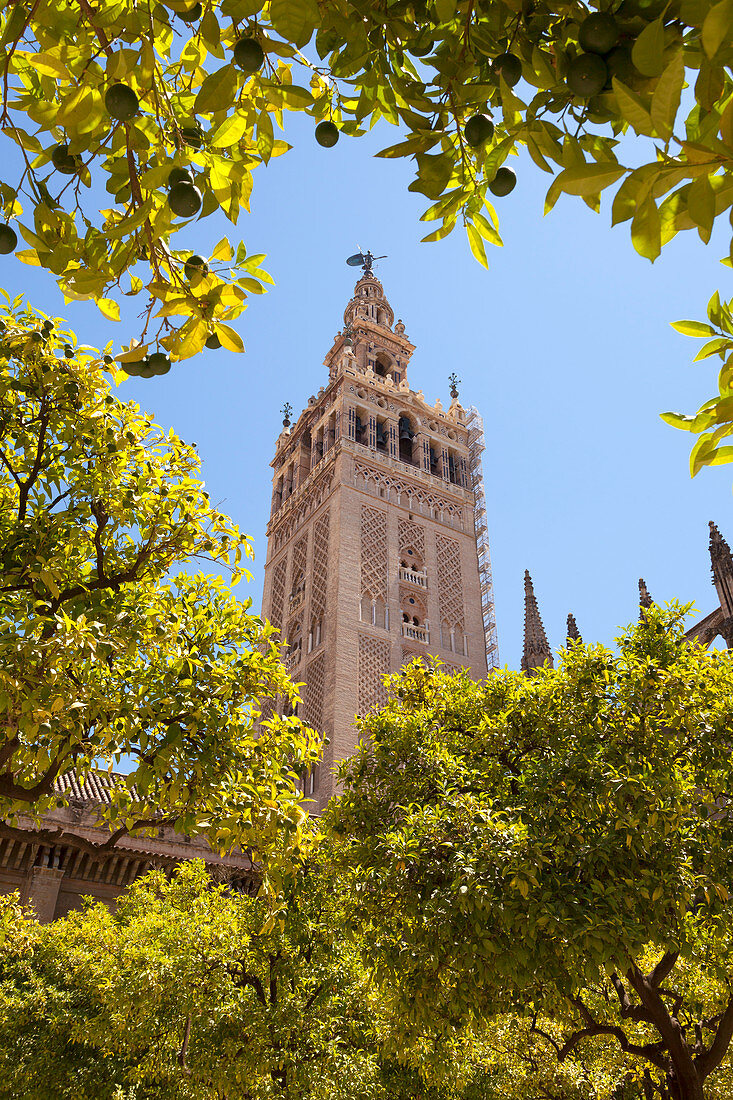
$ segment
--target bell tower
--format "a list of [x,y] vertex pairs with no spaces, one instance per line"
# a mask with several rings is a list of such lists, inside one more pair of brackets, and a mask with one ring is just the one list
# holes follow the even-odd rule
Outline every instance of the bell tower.
[[294,680],[303,684],[302,717],[329,739],[319,771],[304,782],[317,812],[334,792],[333,765],[355,750],[357,736],[353,718],[386,701],[382,677],[417,656],[438,656],[449,670],[464,667],[478,680],[498,663],[481,460],[484,430],[476,409],[465,410],[458,401],[457,380],[453,374],[450,406],[428,404],[421,390],[410,389],[408,368],[414,349],[372,269],[372,254],[365,254],[362,275],[344,312],[344,324],[324,359],[329,378],[292,425],[287,414],[276,447],[262,614],[282,632],[284,660]]

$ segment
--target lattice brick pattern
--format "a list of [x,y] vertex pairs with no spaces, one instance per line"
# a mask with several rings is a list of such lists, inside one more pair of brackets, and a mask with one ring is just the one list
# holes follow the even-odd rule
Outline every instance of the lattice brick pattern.
[[363,505],[361,516],[361,594],[370,596],[374,599],[387,599],[388,573],[387,530],[387,515],[385,511]]
[[365,635],[359,635],[358,662],[358,713],[363,715],[373,706],[381,707],[386,703],[387,693],[381,678],[390,671],[390,649],[388,643]]
[[323,706],[325,673],[324,666],[324,656],[322,652],[309,663],[303,677],[306,686],[303,690],[303,719],[310,726],[318,731],[323,729]]
[[441,622],[462,631],[464,622],[463,587],[461,568],[460,548],[458,542],[442,535],[436,535],[438,586],[438,596]]
[[278,629],[282,628],[287,562],[285,556],[276,566],[273,573],[270,618],[271,623]]
[[362,463],[354,462],[354,483],[359,486],[361,477],[365,491],[400,503],[405,499],[410,507],[421,511],[440,521],[459,527],[463,526],[463,511],[460,506],[449,501],[445,498],[426,491],[397,477],[386,474]]
[[296,544],[294,549],[291,576],[291,584],[295,586],[300,573],[305,574],[307,556],[308,534],[307,532]]
[[314,526],[311,614],[317,618],[321,618],[325,612],[328,570],[329,542],[329,514],[327,510],[319,517]]
[[401,519],[398,526],[399,534],[399,550],[401,554],[410,547],[425,560],[425,537],[424,528],[407,520]]

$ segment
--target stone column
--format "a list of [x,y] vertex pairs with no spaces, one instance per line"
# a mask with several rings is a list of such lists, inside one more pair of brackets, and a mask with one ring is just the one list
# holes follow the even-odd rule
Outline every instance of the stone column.
[[25,899],[34,909],[39,920],[43,923],[48,923],[54,919],[60,886],[64,873],[63,869],[36,866],[30,869],[24,892]]

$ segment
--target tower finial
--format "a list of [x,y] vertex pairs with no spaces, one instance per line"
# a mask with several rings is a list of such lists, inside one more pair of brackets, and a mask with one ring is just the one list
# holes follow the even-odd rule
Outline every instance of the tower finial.
[[450,395],[453,400],[457,400],[459,395],[458,386],[461,380],[457,378],[456,372],[452,372],[448,379],[450,384]]
[[526,569],[524,576],[525,598],[524,649],[521,665],[521,669],[524,673],[531,676],[542,666],[554,667],[553,657],[549,646],[537,603],[530,574]]
[[579,631],[574,615],[570,612],[567,617],[567,642],[568,646],[572,642],[582,642],[582,637]]
[[733,647],[733,558],[730,547],[713,521],[709,521],[710,539],[709,546],[712,570],[712,577],[718,596],[723,616],[721,631],[729,648]]
[[280,411],[283,417],[283,427],[286,428],[290,426],[291,422],[290,417],[293,410],[292,406],[289,402],[285,402],[285,403]]

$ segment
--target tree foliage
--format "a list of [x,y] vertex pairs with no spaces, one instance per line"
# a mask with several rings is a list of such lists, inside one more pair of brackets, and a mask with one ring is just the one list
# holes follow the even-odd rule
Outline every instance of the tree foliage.
[[[100,810],[110,830],[107,848],[126,831],[168,824],[189,835],[205,829],[213,845],[226,849],[237,843],[259,849],[276,843],[299,846],[304,818],[295,775],[318,758],[318,740],[295,718],[270,718],[257,727],[261,699],[272,696],[294,697],[270,626],[250,613],[221,579],[191,571],[197,561],[208,561],[240,578],[252,546],[230,519],[212,506],[199,476],[200,461],[194,447],[156,425],[135,403],[116,399],[109,382],[121,374],[72,336],[18,301],[4,309],[0,335],[0,798],[0,834],[12,835],[18,814],[39,815],[65,801],[55,782],[73,768],[80,780],[101,762],[113,768],[124,757],[130,770]],[[52,833],[49,839],[82,845],[82,838]]]
[[118,1088],[126,1095],[174,1100],[227,1097],[267,1100],[271,1097],[342,1097],[387,1100],[380,1078],[375,1029],[381,1014],[354,944],[343,936],[339,904],[323,877],[313,868],[290,889],[278,920],[270,919],[266,901],[232,893],[210,884],[202,863],[194,861],[181,865],[170,879],[157,871],[136,882],[112,914],[101,903],[45,927],[25,918],[11,899],[2,899],[0,934],[0,1097],[23,1095],[27,1100],[113,1098]]
[[[512,189],[507,159],[524,147],[539,169],[553,177],[545,200],[548,211],[563,193],[578,196],[594,211],[611,188],[613,224],[629,222],[634,249],[652,261],[678,232],[693,229],[707,244],[716,219],[733,206],[733,20],[729,0],[629,0],[590,7],[576,0],[329,0],[203,0],[200,8],[186,0],[121,0],[96,6],[89,0],[4,0],[0,33],[4,76],[0,125],[22,158],[17,173],[0,180],[1,207],[27,244],[18,257],[53,272],[67,298],[94,299],[108,318],[119,319],[119,294],[147,296],[144,325],[121,358],[136,364],[156,345],[180,359],[198,353],[210,337],[236,352],[244,347],[231,323],[270,278],[260,265],[264,257],[221,238],[206,266],[186,269],[189,219],[221,211],[233,225],[249,206],[254,169],[290,147],[279,134],[288,111],[305,112],[330,133],[322,143],[360,134],[382,119],[399,127],[401,138],[378,155],[413,159],[417,173],[409,188],[430,200],[422,219],[436,226],[424,239],[441,240],[461,222],[476,260],[487,265],[486,244],[502,244],[492,197]],[[171,195],[172,170],[192,172],[184,205]],[[733,424],[724,409],[728,388],[716,405],[723,421]]]
[[732,878],[731,766],[729,736],[733,715],[733,659],[728,652],[708,652],[683,640],[679,610],[653,610],[621,638],[618,656],[600,646],[570,645],[560,667],[530,678],[503,671],[482,684],[414,664],[392,680],[393,697],[386,707],[361,721],[365,746],[343,769],[345,795],[329,809],[329,821],[342,836],[339,861],[352,880],[354,919],[363,927],[368,953],[409,1035],[422,1029],[441,1030],[515,1010],[530,1021],[539,1013],[560,1022],[548,1043],[563,1062],[574,1049],[612,1040],[638,1081],[649,1080],[647,1095],[700,1100],[706,1080],[730,1071],[728,1051],[733,1029],[729,888]]

